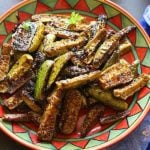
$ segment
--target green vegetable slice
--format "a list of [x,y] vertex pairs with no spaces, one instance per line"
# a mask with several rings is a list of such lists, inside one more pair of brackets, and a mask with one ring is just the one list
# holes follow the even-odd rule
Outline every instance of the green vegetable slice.
[[47,89],[49,89],[54,82],[60,72],[63,67],[69,60],[73,55],[73,52],[69,52],[67,53],[66,53],[60,56],[55,59],[55,62],[53,66],[48,80]]
[[43,100],[44,98],[44,88],[46,84],[46,80],[48,76],[50,69],[52,66],[54,62],[51,60],[46,60],[41,66],[38,72],[37,77],[36,83],[35,85],[34,98],[37,100]]

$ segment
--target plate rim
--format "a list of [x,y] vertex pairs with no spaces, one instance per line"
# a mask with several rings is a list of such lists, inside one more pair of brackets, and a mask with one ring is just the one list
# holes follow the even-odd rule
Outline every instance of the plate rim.
[[[150,101],[147,106],[145,108],[140,116],[140,118],[135,121],[131,127],[127,129],[124,133],[119,135],[118,137],[107,142],[101,145],[96,146],[91,148],[87,148],[84,150],[91,150],[102,149],[107,147],[111,145],[119,142],[120,141],[135,130],[137,128],[144,118],[149,111],[150,109]],[[98,1],[111,6],[112,7],[118,10],[130,19],[138,28],[144,37],[147,43],[149,48],[150,48],[150,39],[145,31],[135,18],[128,12],[123,8],[117,4],[109,0],[96,0]],[[10,131],[4,126],[3,125],[1,121],[0,122],[0,130],[2,131],[8,136],[15,141],[19,142],[21,144],[26,147],[38,150],[39,150],[42,148],[37,145],[32,144],[20,138],[16,135],[14,134]],[[13,12],[17,10],[19,8],[27,4],[37,1],[38,0],[23,0],[23,1],[18,3],[12,7],[3,14],[0,17],[0,23],[8,16]],[[49,150],[50,149],[44,148],[41,149],[45,150]]]

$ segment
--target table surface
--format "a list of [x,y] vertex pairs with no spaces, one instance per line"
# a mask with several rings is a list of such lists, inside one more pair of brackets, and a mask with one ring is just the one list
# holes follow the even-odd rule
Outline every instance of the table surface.
[[[134,132],[133,132],[126,138],[120,142],[108,148],[108,150],[127,150],[125,149],[132,150],[146,150],[147,144],[149,141],[150,143],[150,114],[149,114]],[[150,0],[111,0],[114,2],[118,4],[124,8],[129,12],[139,21],[142,16],[143,12],[147,5],[150,5]],[[14,141],[5,135],[5,134],[0,131],[0,149],[5,150],[28,150],[28,148],[24,147],[15,141]],[[0,0],[0,15],[2,15],[4,13],[14,5],[22,1],[20,0]],[[144,134],[142,133],[146,133],[146,137]],[[147,132],[144,132],[145,131]]]

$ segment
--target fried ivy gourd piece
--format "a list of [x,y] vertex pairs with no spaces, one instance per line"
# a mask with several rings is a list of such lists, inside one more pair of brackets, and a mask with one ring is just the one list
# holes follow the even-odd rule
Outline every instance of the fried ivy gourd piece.
[[69,134],[73,132],[75,129],[79,113],[79,112],[81,108],[82,103],[82,99],[83,99],[81,94],[78,90],[74,89],[70,90],[68,90],[65,95],[63,102],[64,102],[62,116],[61,114],[61,119],[59,124],[59,128],[61,132],[65,134]]
[[108,39],[105,40],[101,46],[100,44],[100,46],[96,52],[94,57],[93,64],[95,68],[98,68],[107,61],[107,59],[119,45],[119,42],[121,38],[134,29],[135,29],[135,26],[129,26],[125,28],[114,34]]
[[100,104],[96,104],[92,106],[91,106],[88,112],[87,113],[84,121],[81,128],[81,135],[82,137],[86,136],[86,135],[91,129],[98,121],[100,116],[103,114],[104,110],[104,106]]
[[99,78],[100,84],[103,89],[109,89],[119,85],[122,85],[128,83],[133,80],[133,76],[134,77],[130,68],[130,64],[126,61],[122,59],[119,62],[109,67],[102,72]]
[[44,112],[42,116],[41,121],[37,134],[38,134],[38,138],[43,141],[51,141],[53,137],[55,131],[56,121],[59,111],[59,108],[61,104],[62,98],[63,95],[62,90],[58,89],[54,89],[54,91],[49,95],[47,99],[48,103]]
[[99,86],[93,86],[88,88],[87,87],[87,91],[89,94],[90,95],[96,99],[97,99],[97,101],[101,102],[101,103],[114,109],[120,111],[126,110],[128,108],[128,104],[124,101],[118,98],[114,97],[112,92],[110,91],[108,91],[104,90],[106,91],[101,90]]
[[51,69],[53,64],[54,64],[54,61],[50,60],[46,60],[41,66],[37,74],[36,83],[35,83],[34,98],[37,100],[43,100],[45,98],[44,93],[45,95],[44,89],[47,83],[45,82],[47,81],[50,70]]
[[10,63],[10,59],[11,55],[10,57],[11,53],[10,55],[11,51],[11,49],[12,49],[10,45],[11,44],[7,44],[5,43],[2,48],[2,51],[0,57],[0,81],[3,81],[6,77],[9,70]]
[[7,76],[10,81],[13,80],[15,81],[16,80],[23,76],[28,70],[29,72],[29,70],[32,66],[33,58],[32,56],[28,54],[23,54],[25,55],[22,55],[19,59],[12,67],[8,73]]
[[130,96],[131,96],[136,92],[138,91],[146,85],[150,79],[150,77],[147,75],[143,73],[143,74],[140,75],[136,78],[130,83],[128,85],[118,89],[114,89],[114,96],[117,97],[118,97],[125,100]]
[[36,51],[40,44],[44,36],[44,27],[43,23],[39,22],[23,22],[23,23],[19,25],[15,32],[12,36],[12,46],[14,50],[23,51],[33,52]]
[[99,71],[94,71],[87,74],[82,75],[72,78],[64,80],[57,81],[56,83],[57,87],[63,89],[76,88],[78,87],[86,84],[99,78],[100,77],[101,71],[97,70]]
[[115,114],[103,117],[100,118],[100,124],[103,125],[115,122],[124,118],[131,113],[130,112],[129,110],[125,110],[125,111],[117,113],[118,114]]
[[47,84],[47,89],[49,89],[53,83],[54,83],[56,79],[63,67],[69,60],[74,55],[73,52],[70,52],[66,53],[60,56],[55,59],[54,64],[50,73]]

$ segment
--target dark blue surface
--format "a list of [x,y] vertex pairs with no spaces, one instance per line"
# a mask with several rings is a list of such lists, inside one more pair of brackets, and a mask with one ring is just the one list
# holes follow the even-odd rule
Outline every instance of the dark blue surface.
[[140,21],[141,24],[145,30],[148,34],[150,37],[150,27],[145,21],[143,17]]

